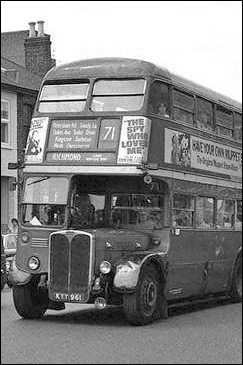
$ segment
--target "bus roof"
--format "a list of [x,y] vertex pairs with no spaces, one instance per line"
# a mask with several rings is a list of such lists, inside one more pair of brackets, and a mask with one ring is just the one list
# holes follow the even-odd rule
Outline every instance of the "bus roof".
[[242,104],[226,96],[200,85],[182,77],[170,72],[165,68],[146,61],[126,58],[95,58],[91,59],[81,60],[63,64],[53,68],[49,71],[45,77],[45,80],[70,79],[80,79],[94,77],[112,77],[116,78],[123,77],[149,77],[149,76],[162,79],[188,92],[192,92],[198,95],[215,102],[241,110],[242,110]]

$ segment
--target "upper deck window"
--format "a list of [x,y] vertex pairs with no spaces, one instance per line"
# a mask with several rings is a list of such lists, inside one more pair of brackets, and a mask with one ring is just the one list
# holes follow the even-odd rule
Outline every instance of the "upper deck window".
[[148,103],[149,108],[149,112],[150,112],[157,115],[161,117],[169,118],[170,116],[169,103],[169,87],[165,83],[158,81],[156,81],[151,85],[149,99],[149,105]]
[[92,99],[91,106],[91,110],[96,112],[103,111],[129,111],[140,110],[143,105],[146,82],[144,79],[138,79],[134,80],[99,80],[95,82],[94,86]]
[[237,141],[242,141],[242,115],[238,113],[235,113],[234,130],[234,136]]
[[217,127],[216,131],[220,134],[224,136],[233,137],[233,113],[229,110],[218,105],[216,109],[216,123]]
[[44,85],[41,92],[39,106],[39,112],[46,113],[69,112],[79,112],[83,110],[85,106],[86,101],[89,88],[89,83],[85,82],[86,83],[79,83]]
[[180,121],[185,122],[191,124],[193,124],[194,109],[194,97],[183,92],[174,89],[173,93],[173,97],[174,115],[174,119]]
[[197,113],[198,111],[197,118],[197,126],[201,129],[207,130],[211,132],[213,129],[213,104],[210,102],[206,100],[199,97],[197,99]]

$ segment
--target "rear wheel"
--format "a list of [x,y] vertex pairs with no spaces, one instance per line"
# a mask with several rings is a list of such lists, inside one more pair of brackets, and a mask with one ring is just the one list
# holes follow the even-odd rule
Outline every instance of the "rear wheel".
[[232,289],[231,294],[233,301],[237,302],[241,302],[242,300],[242,257],[240,256],[237,260],[235,264],[234,273],[233,271]]
[[152,322],[160,317],[161,300],[162,296],[158,273],[153,267],[148,267],[143,269],[138,284],[134,293],[124,294],[123,299],[123,306],[126,319],[131,323],[135,325],[144,325],[148,324]]
[[16,310],[21,317],[29,319],[38,318],[42,317],[46,311],[48,307],[48,296],[47,292],[40,292],[37,287],[37,283],[35,281],[24,285],[18,286],[13,286],[13,298]]

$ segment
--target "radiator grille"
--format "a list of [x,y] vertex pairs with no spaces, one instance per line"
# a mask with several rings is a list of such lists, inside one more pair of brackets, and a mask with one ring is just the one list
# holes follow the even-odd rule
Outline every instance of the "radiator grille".
[[82,233],[75,233],[72,235],[67,231],[69,233],[55,233],[51,235],[50,246],[49,282],[49,295],[56,300],[61,300],[77,302],[77,301],[84,302],[88,300],[90,277],[91,253],[91,239],[90,235]]

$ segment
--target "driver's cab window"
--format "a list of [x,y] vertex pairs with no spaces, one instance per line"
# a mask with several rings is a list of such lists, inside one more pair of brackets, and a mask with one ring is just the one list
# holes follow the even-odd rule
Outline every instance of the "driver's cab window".
[[164,224],[164,197],[160,195],[150,194],[115,194],[112,196],[111,207],[111,220],[114,227],[127,229],[131,228],[142,229],[162,229]]
[[170,118],[169,97],[169,89],[168,85],[160,81],[154,81],[150,88],[148,106],[149,112],[165,118]]

